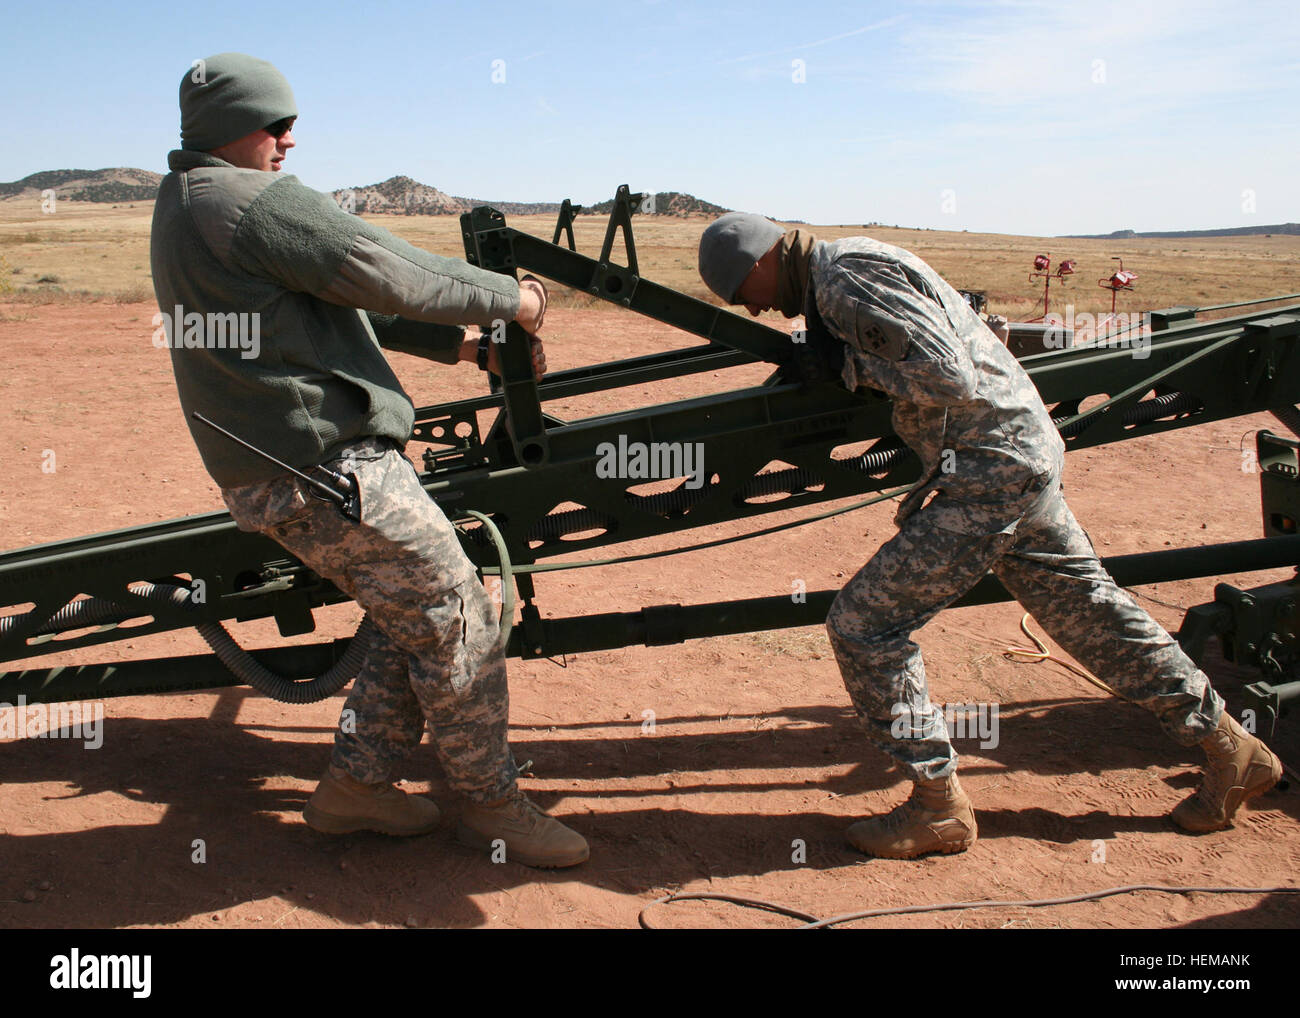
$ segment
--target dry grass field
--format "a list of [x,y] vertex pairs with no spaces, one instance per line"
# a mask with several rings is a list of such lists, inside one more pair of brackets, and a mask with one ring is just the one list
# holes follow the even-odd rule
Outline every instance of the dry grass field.
[[[956,287],[987,290],[990,310],[1016,321],[1031,318],[1041,309],[1042,284],[1028,282],[1035,254],[1077,260],[1076,274],[1063,289],[1053,284],[1052,309],[1060,311],[1068,300],[1078,313],[1109,311],[1111,295],[1096,284],[1117,267],[1116,256],[1138,273],[1137,291],[1120,296],[1119,311],[1149,310],[1179,304],[1207,305],[1293,292],[1300,288],[1300,236],[1187,239],[1079,240],[845,225],[807,227],[824,239],[864,234],[917,252]],[[0,293],[13,301],[35,304],[108,299],[124,303],[152,299],[149,254],[150,203],[115,206],[63,201],[48,215],[33,200],[0,200]],[[691,295],[713,300],[696,273],[696,244],[708,219],[634,218],[634,234],[643,276]],[[419,247],[444,255],[462,256],[458,217],[384,216],[366,217]],[[580,216],[575,226],[578,249],[585,253],[598,254],[605,227],[604,216]],[[555,224],[550,216],[507,217],[512,227],[549,239]],[[583,308],[602,303],[584,294],[557,294],[554,306]]]

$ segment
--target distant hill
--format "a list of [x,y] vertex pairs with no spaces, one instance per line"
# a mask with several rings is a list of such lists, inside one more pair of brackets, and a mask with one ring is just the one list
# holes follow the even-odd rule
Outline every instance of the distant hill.
[[[561,203],[496,201],[453,196],[401,174],[379,183],[332,191],[335,200],[346,206],[351,195],[351,210],[358,214],[457,215],[487,204],[508,215],[557,214]],[[109,203],[123,203],[155,200],[162,174],[137,168],[118,167],[94,170],[72,169],[39,171],[14,182],[0,183],[0,199],[39,198],[42,190],[54,188],[60,200]],[[1300,235],[1300,222],[1273,225],[1178,231],[1149,231],[1119,230],[1106,234],[1080,234],[1062,235],[1071,239],[1183,239],[1267,235]],[[715,217],[731,210],[688,194],[670,191],[654,193],[654,215],[682,218],[692,216]],[[613,209],[612,199],[581,208],[582,215],[606,215]]]
[[1180,238],[1184,239],[1262,235],[1300,235],[1300,224],[1295,223],[1277,224],[1277,225],[1182,231],[1146,232],[1136,232],[1132,230],[1121,230],[1102,235],[1065,235],[1071,239]]
[[[701,216],[718,216],[731,210],[694,197],[691,195],[678,192],[658,192],[654,194],[653,214],[678,217]],[[582,214],[609,214],[613,208],[613,199],[583,208]]]
[[453,196],[400,174],[378,184],[339,189],[332,192],[335,199],[346,207],[351,195],[351,210],[357,214],[376,213],[415,215],[443,215],[464,213],[479,205],[489,205],[507,214],[517,215],[558,213],[560,203],[527,203],[488,201]]
[[[454,196],[404,175],[397,175],[379,183],[335,190],[332,194],[336,201],[358,214],[441,215],[459,215],[481,205],[489,205],[508,215],[558,214],[560,202],[515,202]],[[60,200],[112,203],[150,201],[155,198],[163,175],[142,169],[120,167],[95,170],[70,169],[41,171],[9,183],[0,183],[0,198],[39,198],[42,190],[54,188]],[[680,192],[659,192],[654,195],[654,214],[675,217],[720,215],[730,210]],[[611,200],[582,208],[582,214],[608,214],[614,205]]]
[[10,183],[0,183],[0,198],[29,196],[38,199],[42,190],[54,188],[58,199],[65,200],[113,203],[154,200],[163,175],[142,169],[120,167],[95,170],[76,169],[41,171]]
[[[480,205],[488,205],[508,215],[557,214],[560,208],[559,202],[526,203],[477,199],[453,196],[406,176],[395,176],[381,183],[337,190],[332,195],[343,205],[351,194],[352,211],[358,214],[377,213],[416,215],[435,215],[460,214]],[[679,192],[659,192],[654,195],[654,214],[681,217],[696,215],[711,216],[726,213],[727,209]],[[613,199],[590,206],[584,206],[580,214],[608,214],[613,208]]]

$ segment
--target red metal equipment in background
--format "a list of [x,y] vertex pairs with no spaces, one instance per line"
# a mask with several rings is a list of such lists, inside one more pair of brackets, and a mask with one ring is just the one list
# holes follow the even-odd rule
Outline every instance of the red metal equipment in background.
[[1029,322],[1043,321],[1046,317],[1049,310],[1050,283],[1054,277],[1064,285],[1066,281],[1066,277],[1074,273],[1076,265],[1075,260],[1065,260],[1059,263],[1055,272],[1051,270],[1050,254],[1040,254],[1034,258],[1034,271],[1029,276],[1029,281],[1033,282],[1040,277],[1044,282],[1044,303],[1041,315],[1025,320]]
[[1119,269],[1110,276],[1099,280],[1098,285],[1103,288],[1110,290],[1112,294],[1112,306],[1110,314],[1111,318],[1115,317],[1117,294],[1121,291],[1132,291],[1138,274],[1134,271],[1124,269],[1122,259],[1118,257],[1111,258],[1119,262]]
[[[1117,296],[1120,291],[1133,291],[1137,272],[1124,269],[1122,258],[1114,257],[1111,259],[1119,262],[1119,268],[1110,277],[1099,279],[1098,284],[1101,288],[1110,290],[1112,294],[1112,305],[1110,313],[1098,322],[1097,332],[1100,337],[1113,328],[1119,329],[1117,335],[1127,332],[1130,327],[1129,316],[1125,314],[1123,322],[1117,315]],[[1132,316],[1136,321],[1139,317],[1135,311]]]

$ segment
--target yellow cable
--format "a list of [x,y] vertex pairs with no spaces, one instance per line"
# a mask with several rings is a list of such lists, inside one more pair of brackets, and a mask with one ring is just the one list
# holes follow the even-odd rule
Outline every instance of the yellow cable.
[[1022,660],[1037,663],[1052,661],[1119,699],[1125,699],[1117,691],[1097,678],[1088,671],[1051,653],[1044,642],[1031,632],[1028,625],[1032,613],[1025,612],[1020,623],[1020,628],[1027,638],[1033,642],[1034,648],[1011,646],[1004,647],[1003,656],[1009,660]]

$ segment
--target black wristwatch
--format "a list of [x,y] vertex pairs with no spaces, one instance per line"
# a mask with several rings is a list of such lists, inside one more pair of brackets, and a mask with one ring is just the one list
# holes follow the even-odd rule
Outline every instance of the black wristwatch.
[[488,333],[481,333],[477,347],[476,363],[479,369],[484,371],[488,371],[488,365],[490,337]]

